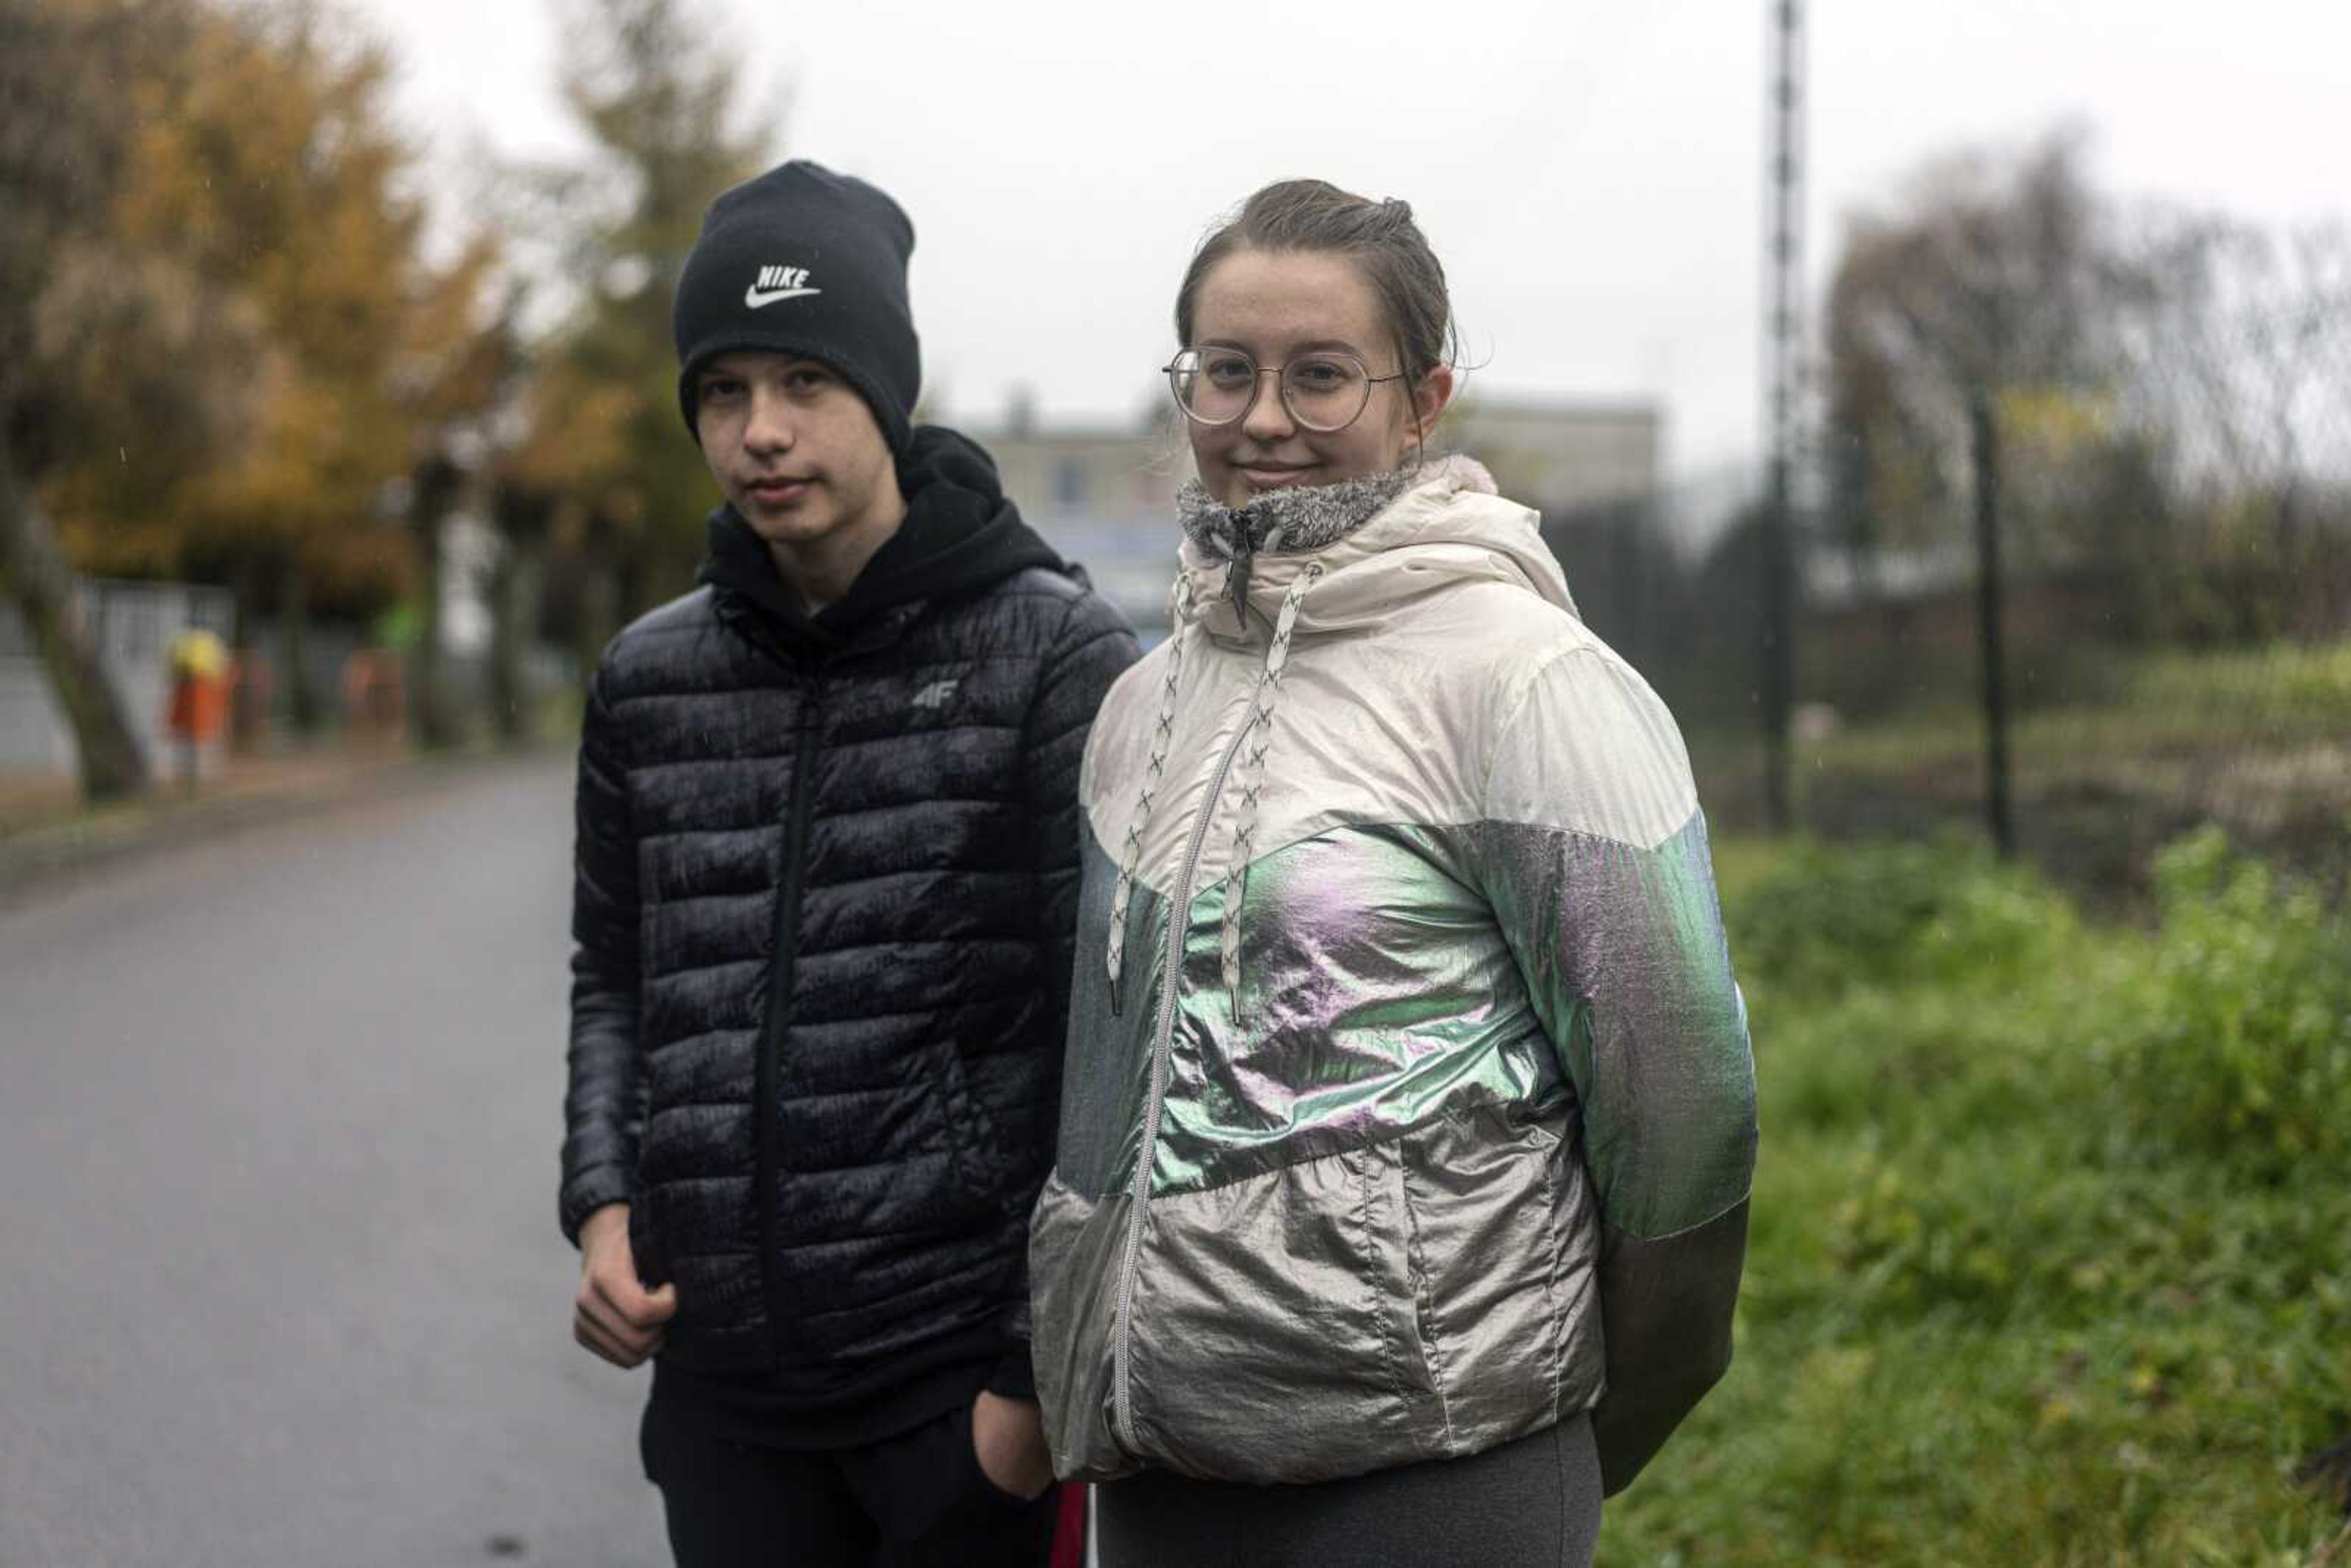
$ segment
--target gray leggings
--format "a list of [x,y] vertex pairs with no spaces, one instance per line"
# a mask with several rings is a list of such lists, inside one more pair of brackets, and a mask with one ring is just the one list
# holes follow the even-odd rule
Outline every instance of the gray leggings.
[[1591,1562],[1601,1518],[1601,1478],[1588,1416],[1580,1414],[1546,1430],[1461,1459],[1434,1460],[1331,1482],[1280,1487],[1201,1480],[1155,1469],[1095,1488],[1101,1568],[1585,1568]]

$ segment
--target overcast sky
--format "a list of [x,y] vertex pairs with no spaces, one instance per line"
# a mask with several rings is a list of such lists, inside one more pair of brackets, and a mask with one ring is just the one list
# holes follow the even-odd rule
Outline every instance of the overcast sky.
[[[1477,387],[1493,393],[1656,399],[1667,411],[1669,464],[1685,474],[1756,451],[1766,17],[1765,0],[1458,0],[1446,5],[1386,3],[952,4],[896,0],[701,0],[746,60],[747,82],[774,106],[782,149],[876,181],[901,199],[918,228],[913,285],[930,397],[946,417],[987,423],[1023,384],[1049,421],[1127,423],[1160,389],[1153,372],[1172,350],[1171,298],[1187,256],[1208,222],[1267,180],[1303,173],[1412,203],[1449,274]],[[1886,199],[1924,158],[1961,145],[2019,143],[2069,118],[2091,131],[2095,172],[2107,188],[2288,224],[2351,219],[2351,0],[1870,0],[1810,7],[1811,269],[1817,281],[1832,266],[1842,214]],[[584,144],[556,99],[553,0],[361,0],[404,62],[400,108],[443,167],[456,170],[476,146],[512,155],[559,153]]]

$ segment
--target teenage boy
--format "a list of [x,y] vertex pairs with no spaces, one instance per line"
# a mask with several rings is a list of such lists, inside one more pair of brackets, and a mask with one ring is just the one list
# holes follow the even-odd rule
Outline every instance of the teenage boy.
[[758,1564],[1041,1563],[1055,1511],[1029,1363],[1025,1220],[1052,1158],[1079,877],[1075,786],[1087,728],[1106,689],[1138,653],[1125,624],[1018,516],[983,451],[951,431],[910,423],[921,374],[905,282],[913,226],[885,193],[810,162],[790,162],[717,198],[679,278],[673,314],[683,411],[726,500],[712,517],[701,587],[623,630],[604,654],[587,706],[579,768],[571,1024],[560,1218],[583,1255],[574,1337],[621,1367],[655,1361],[641,1444],[681,1568]]

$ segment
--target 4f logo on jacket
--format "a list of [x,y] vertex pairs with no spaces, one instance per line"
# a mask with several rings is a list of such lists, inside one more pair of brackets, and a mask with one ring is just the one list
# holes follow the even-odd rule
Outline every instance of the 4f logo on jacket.
[[930,682],[916,692],[911,701],[911,706],[918,710],[942,707],[954,697],[960,685],[960,678],[944,678]]
[[783,299],[819,294],[822,290],[807,285],[809,269],[779,266],[761,267],[755,283],[746,291],[745,303],[747,308],[757,309]]

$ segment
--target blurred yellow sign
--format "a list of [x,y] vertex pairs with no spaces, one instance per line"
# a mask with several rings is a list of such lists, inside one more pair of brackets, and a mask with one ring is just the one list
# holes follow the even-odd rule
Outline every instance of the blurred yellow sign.
[[183,632],[172,643],[169,653],[171,669],[175,675],[203,679],[217,679],[225,674],[229,661],[228,650],[217,636],[209,631],[199,628]]

